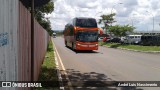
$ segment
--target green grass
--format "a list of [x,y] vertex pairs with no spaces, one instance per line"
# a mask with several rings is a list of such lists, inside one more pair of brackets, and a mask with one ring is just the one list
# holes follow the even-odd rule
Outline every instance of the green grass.
[[160,46],[148,46],[134,45],[125,44],[115,43],[107,43],[101,42],[98,44],[103,45],[113,48],[121,48],[130,49],[142,51],[160,51]]
[[137,50],[144,51],[160,51],[160,46],[146,46],[132,45],[128,45],[124,46],[124,45],[119,47],[124,48]]
[[99,42],[100,47],[101,46],[106,45],[106,43],[104,42]]
[[[55,60],[54,62],[55,58],[54,60],[54,52],[51,40],[48,45],[47,52],[45,58],[45,59],[41,67],[41,70],[38,81],[58,81],[56,70]],[[59,90],[58,87],[43,87],[41,88],[36,88],[36,90]]]

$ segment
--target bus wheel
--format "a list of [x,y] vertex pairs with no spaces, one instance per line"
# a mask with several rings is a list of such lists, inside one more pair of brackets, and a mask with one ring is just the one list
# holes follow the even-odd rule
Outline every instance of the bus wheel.
[[74,48],[74,44],[72,42],[72,49],[75,50]]
[[65,41],[65,45],[67,48],[67,41]]

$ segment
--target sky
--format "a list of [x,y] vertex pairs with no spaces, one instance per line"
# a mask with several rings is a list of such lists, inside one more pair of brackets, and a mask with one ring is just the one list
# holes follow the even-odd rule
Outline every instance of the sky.
[[[126,25],[127,24],[132,25],[137,28],[134,30],[136,31],[160,31],[160,1],[158,0],[54,0],[55,7],[53,13],[46,15],[47,18],[48,16],[51,22],[52,30],[64,30],[64,26],[69,22],[70,22],[72,18],[77,17],[90,17],[94,18],[98,21],[99,20],[101,15],[106,14],[116,13],[116,16],[114,17],[117,22],[112,25],[116,25],[118,24],[122,25]],[[101,27],[104,25],[99,25],[97,26]],[[154,25],[154,30],[153,28]]]

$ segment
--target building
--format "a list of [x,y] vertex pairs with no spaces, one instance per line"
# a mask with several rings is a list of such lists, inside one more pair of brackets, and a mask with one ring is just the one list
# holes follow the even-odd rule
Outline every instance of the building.
[[136,31],[135,33],[137,34],[146,35],[160,35],[160,31]]

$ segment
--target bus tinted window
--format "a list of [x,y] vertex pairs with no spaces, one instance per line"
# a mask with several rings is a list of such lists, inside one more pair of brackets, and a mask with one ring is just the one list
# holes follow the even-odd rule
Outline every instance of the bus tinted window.
[[77,18],[76,22],[76,26],[82,27],[86,27],[97,28],[97,24],[95,19],[87,18],[89,19],[85,18]]
[[77,41],[88,42],[97,42],[98,40],[98,31],[88,31],[82,32],[84,31],[80,31],[78,32],[77,33],[76,39]]

